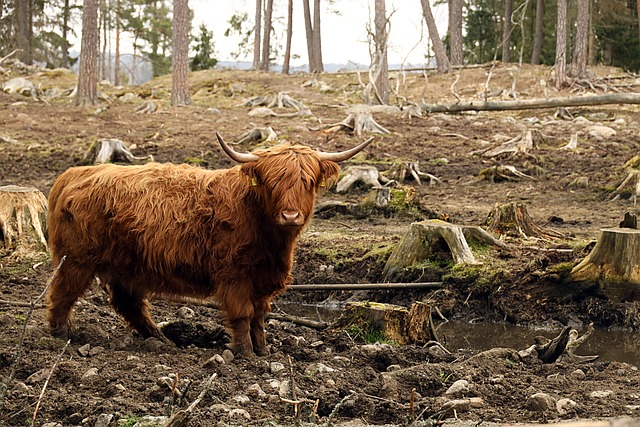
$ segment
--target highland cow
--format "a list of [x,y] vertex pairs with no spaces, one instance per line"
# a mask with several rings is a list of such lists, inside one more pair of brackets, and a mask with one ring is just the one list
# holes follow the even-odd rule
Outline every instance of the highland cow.
[[338,162],[348,159],[366,147],[371,139],[347,151],[336,153],[323,153],[301,145],[279,145],[252,153],[237,153],[217,134],[220,146],[230,158],[242,164],[229,169],[210,170],[184,165],[150,163],[142,166],[106,165],[70,168],[57,179],[50,192],[47,220],[49,242],[54,266],[67,256],[47,293],[49,323],[53,336],[69,336],[72,308],[97,276],[110,291],[110,305],[142,336],[167,340],[149,316],[147,297],[153,294],[211,298],[219,302],[232,336],[232,347],[238,355],[265,354],[264,316],[270,309],[270,301],[292,282],[291,271],[296,240],[311,218],[317,191],[335,181],[339,172]]

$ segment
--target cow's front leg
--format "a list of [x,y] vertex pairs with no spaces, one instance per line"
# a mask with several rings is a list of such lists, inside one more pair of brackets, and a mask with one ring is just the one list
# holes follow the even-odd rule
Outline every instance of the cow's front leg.
[[253,345],[253,349],[256,355],[261,356],[268,354],[266,343],[264,327],[264,317],[266,313],[270,311],[270,303],[267,299],[258,301],[254,310],[254,314],[250,324],[250,334]]
[[254,355],[252,345],[250,333],[250,326],[251,318],[247,317],[242,317],[240,318],[230,319],[229,322],[232,335],[232,348],[234,353],[239,356],[249,357]]

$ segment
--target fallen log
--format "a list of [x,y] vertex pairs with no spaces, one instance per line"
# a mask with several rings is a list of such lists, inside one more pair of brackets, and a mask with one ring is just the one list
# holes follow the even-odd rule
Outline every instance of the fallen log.
[[443,287],[443,282],[418,282],[414,283],[395,283],[355,284],[314,284],[292,285],[288,287],[288,291],[314,291],[337,290],[379,290],[402,289],[439,289]]
[[640,93],[612,93],[614,94],[591,95],[575,97],[566,97],[546,99],[547,98],[537,98],[525,100],[507,101],[483,101],[479,100],[467,101],[449,104],[428,104],[422,101],[420,105],[423,112],[427,113],[446,112],[477,111],[496,111],[536,109],[579,106],[588,106],[612,104],[640,104]]

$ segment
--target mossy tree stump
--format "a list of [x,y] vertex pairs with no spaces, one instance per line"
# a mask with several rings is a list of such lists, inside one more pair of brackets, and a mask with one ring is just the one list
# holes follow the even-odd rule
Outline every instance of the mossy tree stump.
[[601,230],[596,244],[588,256],[572,269],[569,277],[572,281],[598,284],[607,297],[614,301],[633,300],[640,300],[640,230],[629,228],[606,228]]
[[7,249],[13,251],[19,248],[30,250],[47,250],[47,244],[45,236],[46,224],[47,199],[37,188],[9,185],[0,187],[0,243]]
[[563,237],[561,234],[553,230],[544,229],[536,224],[530,216],[524,204],[512,202],[504,205],[496,204],[494,208],[489,214],[486,221],[488,231],[494,234],[525,238],[530,238],[532,237],[546,240]]
[[384,280],[389,280],[403,269],[433,258],[436,253],[441,250],[443,241],[446,244],[455,264],[469,264],[476,265],[482,263],[475,258],[466,239],[472,239],[485,244],[492,244],[504,247],[504,244],[498,241],[479,227],[455,225],[441,220],[427,220],[419,222],[412,223],[407,231],[387,261],[383,273]]

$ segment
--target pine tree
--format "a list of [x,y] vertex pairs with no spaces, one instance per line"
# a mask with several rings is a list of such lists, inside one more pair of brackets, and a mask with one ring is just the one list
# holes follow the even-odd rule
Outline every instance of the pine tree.
[[194,71],[214,68],[218,61],[214,56],[214,51],[213,32],[208,30],[204,23],[199,28],[199,35],[194,38],[196,43],[195,48],[196,53],[191,61],[191,70]]

